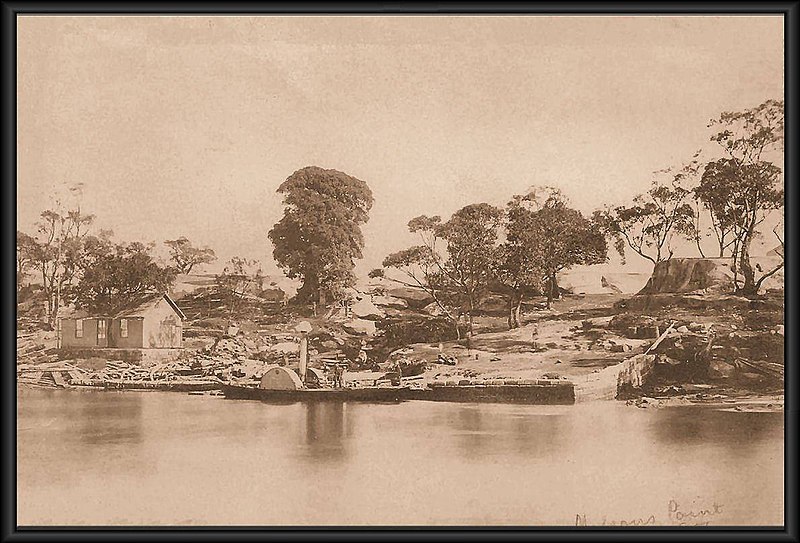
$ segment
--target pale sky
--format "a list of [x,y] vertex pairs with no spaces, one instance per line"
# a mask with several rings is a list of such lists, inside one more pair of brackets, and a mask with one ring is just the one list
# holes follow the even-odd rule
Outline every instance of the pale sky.
[[654,170],[681,163],[702,146],[712,150],[707,122],[722,111],[752,107],[767,99],[783,97],[783,21],[781,17],[495,16],[79,17],[18,17],[18,227],[27,231],[60,187],[84,182],[83,209],[96,215],[98,227],[112,228],[119,240],[161,241],[182,235],[215,249],[221,262],[235,255],[260,259],[268,272],[275,272],[267,232],[283,213],[276,189],[294,170],[310,165],[338,169],[368,182],[376,201],[364,230],[366,245],[360,273],[377,266],[387,253],[404,248],[414,240],[405,230],[409,218],[422,214],[446,216],[466,204],[484,201],[500,205],[532,185],[556,185],[584,212],[625,201],[648,188]]

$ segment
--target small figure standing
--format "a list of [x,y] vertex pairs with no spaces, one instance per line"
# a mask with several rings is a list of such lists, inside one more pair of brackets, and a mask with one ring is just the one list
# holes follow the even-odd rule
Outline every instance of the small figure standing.
[[364,368],[368,361],[368,356],[366,352],[366,341],[362,339],[360,350],[358,354],[357,359],[360,368]]
[[392,371],[393,375],[391,379],[391,383],[393,386],[397,386],[401,385],[402,381],[402,368],[401,364],[399,360],[396,360],[392,367]]
[[344,385],[342,385],[343,368],[340,364],[335,364],[333,369],[334,373],[334,388],[340,388]]

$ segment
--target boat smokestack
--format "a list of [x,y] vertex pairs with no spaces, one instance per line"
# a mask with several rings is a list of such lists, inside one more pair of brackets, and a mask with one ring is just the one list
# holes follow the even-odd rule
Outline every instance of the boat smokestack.
[[296,331],[300,333],[299,364],[298,372],[301,382],[305,384],[305,381],[308,364],[308,334],[312,329],[311,324],[306,321],[301,321],[295,328]]

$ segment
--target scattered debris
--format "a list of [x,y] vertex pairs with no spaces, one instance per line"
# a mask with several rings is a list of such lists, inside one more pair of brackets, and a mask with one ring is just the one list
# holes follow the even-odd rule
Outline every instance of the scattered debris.
[[441,364],[453,366],[457,365],[458,359],[454,356],[447,356],[443,354],[439,354],[437,357],[436,363]]

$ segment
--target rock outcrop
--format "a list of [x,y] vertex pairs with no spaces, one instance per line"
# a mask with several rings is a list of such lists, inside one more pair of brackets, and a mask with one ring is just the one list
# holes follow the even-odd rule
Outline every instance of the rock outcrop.
[[346,332],[357,335],[375,335],[377,331],[377,327],[373,321],[361,319],[354,319],[343,324],[342,327]]
[[710,258],[673,258],[656,264],[651,277],[638,295],[699,292],[717,294],[725,294],[732,293],[734,289],[733,274],[730,268],[730,259]]
[[431,296],[427,293],[421,290],[404,287],[400,287],[387,290],[386,294],[390,296],[404,300],[409,308],[421,308],[433,301]]
[[403,299],[387,295],[376,295],[372,297],[372,303],[379,307],[389,308],[402,310],[408,308],[408,303]]
[[354,316],[360,319],[371,320],[379,320],[385,317],[385,312],[373,303],[368,296],[364,296],[353,304],[351,309]]

